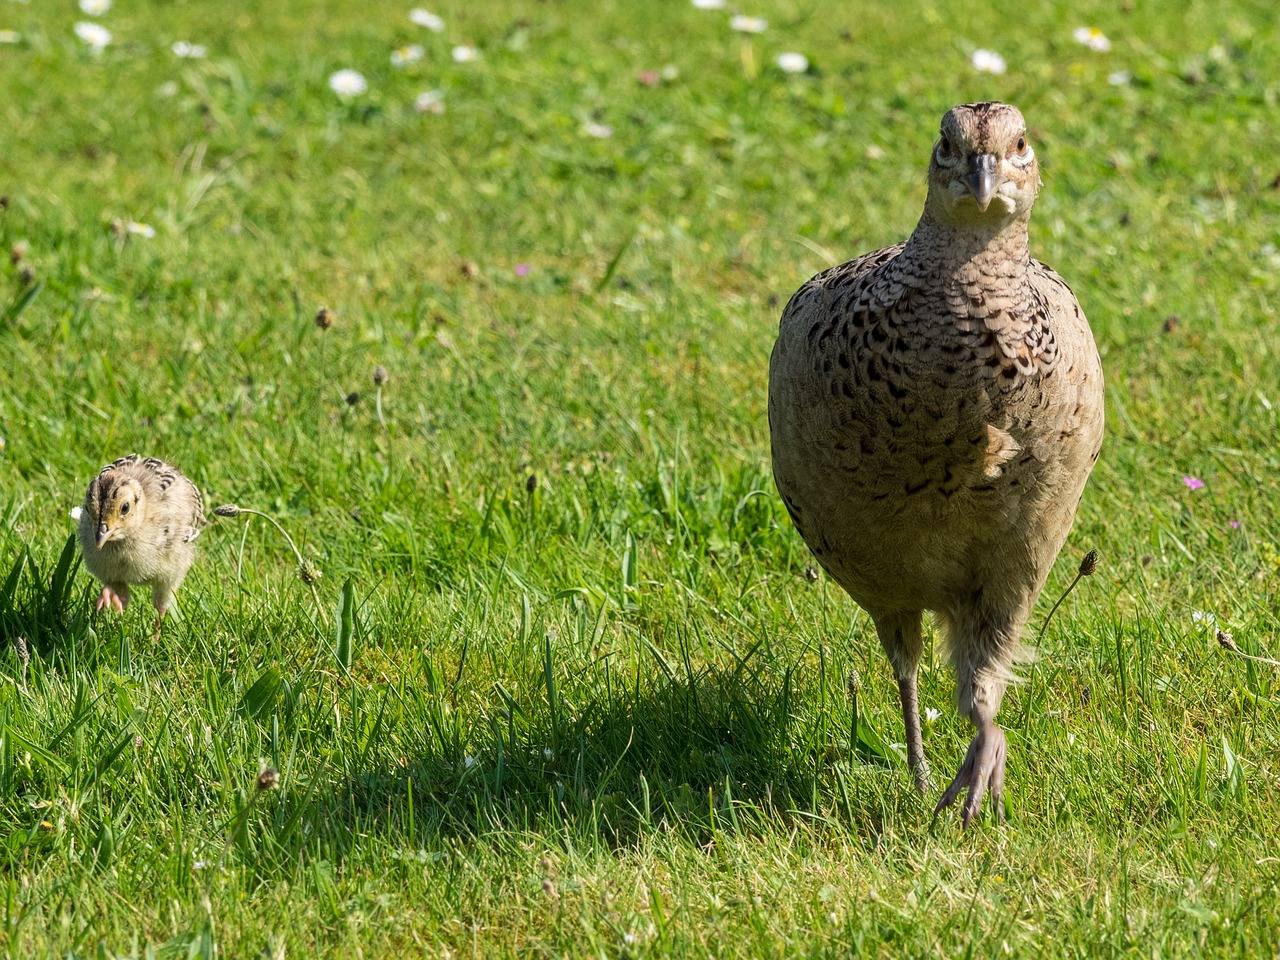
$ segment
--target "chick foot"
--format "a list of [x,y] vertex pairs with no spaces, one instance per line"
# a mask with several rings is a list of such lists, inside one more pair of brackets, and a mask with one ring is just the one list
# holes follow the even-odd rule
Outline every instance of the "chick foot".
[[997,821],[1002,819],[1002,797],[1007,747],[1006,737],[1002,729],[992,722],[979,729],[969,748],[958,773],[935,806],[934,817],[943,809],[954,804],[963,789],[968,788],[968,795],[962,811],[962,823],[966,829],[980,810],[984,793],[990,791]]
[[130,600],[130,593],[128,585],[104,585],[99,597],[95,605],[95,611],[100,611],[107,608],[111,608],[118,612],[123,612]]

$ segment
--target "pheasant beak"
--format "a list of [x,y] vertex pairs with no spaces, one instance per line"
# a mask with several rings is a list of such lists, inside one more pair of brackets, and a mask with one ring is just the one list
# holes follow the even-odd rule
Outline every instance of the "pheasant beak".
[[97,529],[96,540],[96,545],[100,548],[107,542],[113,538],[115,532],[104,522],[100,522]]
[[998,159],[993,153],[974,154],[971,160],[969,172],[963,179],[974,197],[980,211],[985,212],[995,194],[999,183],[998,174]]

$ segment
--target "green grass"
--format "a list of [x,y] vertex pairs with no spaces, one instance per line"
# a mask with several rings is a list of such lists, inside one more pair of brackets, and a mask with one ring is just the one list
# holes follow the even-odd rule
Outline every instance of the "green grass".
[[[72,5],[0,3],[0,27],[22,35],[0,49],[0,250],[26,244],[22,263],[0,267],[0,942],[11,956],[667,956],[1083,956],[1272,955],[1280,935],[1280,694],[1274,668],[1223,651],[1200,613],[1212,613],[1246,653],[1280,655],[1279,26],[1266,1],[1059,5],[942,3],[865,8],[762,1],[767,32],[748,38],[686,2],[443,4],[444,34],[410,25],[409,5],[117,0],[100,57],[74,38]],[[1104,566],[1063,604],[1001,714],[1011,744],[1007,825],[964,832],[911,791],[893,681],[866,617],[830,581],[805,576],[810,560],[772,488],[765,413],[766,365],[782,301],[818,268],[907,235],[923,201],[923,170],[938,118],[951,103],[989,97],[1015,101],[1028,117],[1047,183],[1033,219],[1033,251],[1069,278],[1093,322],[1108,380],[1108,442],[1033,629],[1094,547]],[[158,641],[143,601],[121,618],[90,614],[95,585],[65,546],[84,487],[102,462],[134,450],[175,461],[218,503],[267,511],[323,575],[310,590],[287,543],[257,516],[218,519]],[[952,710],[952,679],[930,652],[921,675],[927,749],[941,778],[960,763],[970,732]],[[342,66],[365,72],[370,92],[345,104],[326,85]],[[968,54],[981,45],[1009,60],[1001,77],[974,72]],[[1070,38],[1081,23],[1103,28],[1115,49],[1095,54]],[[786,49],[808,54],[816,72],[786,77],[772,63]],[[427,47],[423,61],[395,71],[388,51],[411,40]],[[176,60],[168,44],[181,38],[209,46],[207,60]],[[446,114],[415,113],[417,93],[444,89]],[[111,231],[129,218],[155,226],[152,240]],[[636,74],[671,64],[679,76],[647,87]],[[452,44],[479,45],[479,63],[453,64]],[[343,648],[337,616],[348,581],[351,617]],[[265,766],[280,771],[278,790],[256,791]],[[379,421],[371,372],[386,366]],[[614,127],[607,140],[583,135],[588,120]],[[337,317],[327,332],[312,322],[322,304]]]

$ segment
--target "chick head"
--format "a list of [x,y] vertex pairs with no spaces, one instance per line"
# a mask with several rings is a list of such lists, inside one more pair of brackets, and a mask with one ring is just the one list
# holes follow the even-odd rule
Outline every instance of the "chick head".
[[96,544],[100,548],[110,542],[128,540],[132,534],[144,521],[146,501],[142,485],[131,477],[110,476],[94,484],[87,506],[96,525]]

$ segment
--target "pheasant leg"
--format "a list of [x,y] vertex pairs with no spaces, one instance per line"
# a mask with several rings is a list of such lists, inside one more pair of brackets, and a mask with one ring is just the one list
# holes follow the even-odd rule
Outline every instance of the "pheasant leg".
[[898,683],[903,714],[909,767],[913,773],[917,790],[922,794],[927,794],[930,790],[930,769],[924,753],[918,704],[917,675],[913,673],[909,676],[899,678]]
[[954,804],[962,790],[969,789],[962,811],[962,824],[967,828],[980,810],[984,794],[989,790],[997,821],[1002,818],[1002,799],[1007,743],[1003,730],[992,721],[986,721],[977,731],[959,771],[939,800],[934,811],[935,818],[941,810]]

